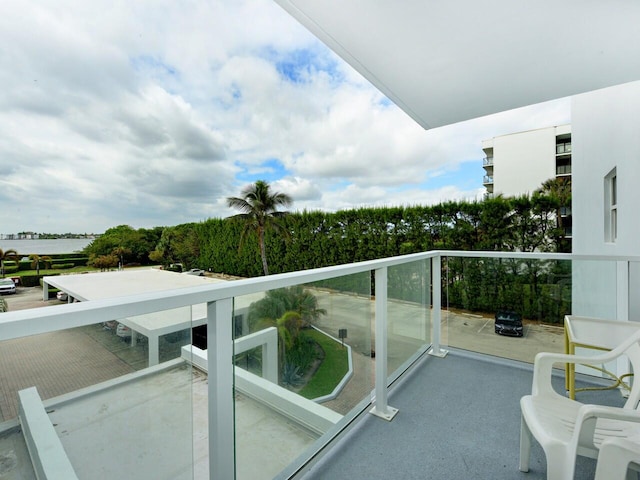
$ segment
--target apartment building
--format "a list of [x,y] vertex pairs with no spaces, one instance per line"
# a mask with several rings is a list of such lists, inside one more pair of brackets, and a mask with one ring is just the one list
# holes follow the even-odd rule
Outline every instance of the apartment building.
[[510,196],[520,195],[526,193],[531,193],[540,187],[542,183],[553,177],[571,177],[571,125],[561,125],[522,132],[512,133],[491,138],[482,142],[482,148],[485,154],[483,161],[483,167],[485,171],[483,182],[488,194]]

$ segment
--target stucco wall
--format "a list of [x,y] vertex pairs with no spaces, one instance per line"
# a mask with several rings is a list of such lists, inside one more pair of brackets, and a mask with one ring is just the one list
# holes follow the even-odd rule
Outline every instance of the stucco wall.
[[[574,97],[572,103],[572,171],[573,253],[580,254],[640,256],[640,81],[592,92]],[[593,264],[574,269],[574,290],[573,307],[575,314],[612,318],[637,320],[640,313],[640,265],[621,263],[616,263],[616,275],[612,278],[610,265]],[[605,241],[605,176],[616,167],[618,200],[618,233],[616,243]],[[628,283],[628,303],[625,295]]]
[[535,190],[540,187],[543,182],[555,176],[555,127],[542,129],[501,136],[493,139],[494,157],[494,194],[501,193],[506,196],[515,196],[527,193],[531,194]]

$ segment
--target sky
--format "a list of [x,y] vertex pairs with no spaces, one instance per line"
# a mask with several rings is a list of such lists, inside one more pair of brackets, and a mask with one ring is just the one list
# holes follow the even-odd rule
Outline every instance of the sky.
[[357,207],[432,204],[447,200],[474,199],[482,197],[482,140],[509,133],[570,123],[570,99],[562,99],[425,131],[271,0],[90,0],[3,0],[0,18],[0,233],[34,232],[47,233],[98,233],[122,223],[137,228],[174,225],[230,216],[236,213],[226,206],[226,197],[239,195],[242,187],[261,178],[271,183],[273,190],[290,194],[294,200],[293,211],[312,210],[333,211]]

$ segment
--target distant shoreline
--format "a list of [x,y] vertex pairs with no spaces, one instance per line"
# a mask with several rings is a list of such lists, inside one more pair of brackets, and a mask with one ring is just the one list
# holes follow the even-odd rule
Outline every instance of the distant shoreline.
[[46,255],[72,253],[76,253],[81,251],[95,239],[92,238],[61,238],[57,239],[14,239],[12,240],[0,239],[0,249],[5,250],[15,250],[20,255],[27,256],[31,254]]

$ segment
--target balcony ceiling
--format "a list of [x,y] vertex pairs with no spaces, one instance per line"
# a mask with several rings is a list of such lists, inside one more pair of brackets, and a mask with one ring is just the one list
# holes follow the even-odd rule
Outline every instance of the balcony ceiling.
[[531,1],[493,0],[486,2],[451,0],[444,2],[417,0],[392,1],[388,0],[274,0],[351,65],[424,128],[432,128],[515,108],[640,79],[640,3],[635,0],[615,0],[611,2],[588,0],[541,0]]

